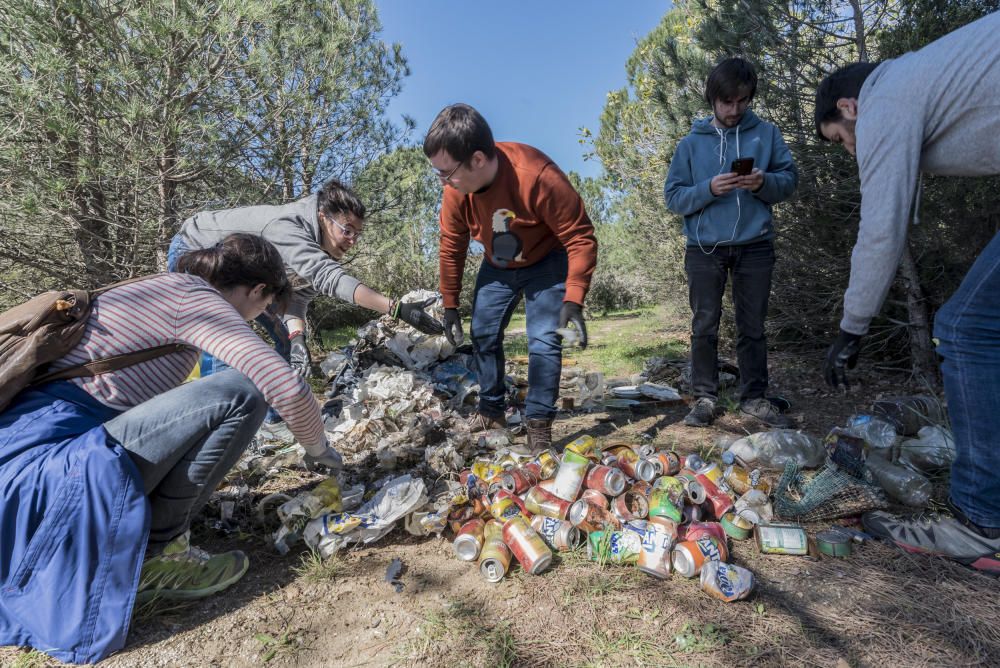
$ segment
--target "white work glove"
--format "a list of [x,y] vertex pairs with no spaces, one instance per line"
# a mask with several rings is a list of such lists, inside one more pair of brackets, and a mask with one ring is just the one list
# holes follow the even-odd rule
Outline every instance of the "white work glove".
[[312,471],[316,471],[319,466],[327,468],[331,474],[339,473],[343,467],[343,459],[339,452],[328,445],[325,445],[325,451],[318,455],[312,455],[307,452],[304,457],[304,461],[307,468]]

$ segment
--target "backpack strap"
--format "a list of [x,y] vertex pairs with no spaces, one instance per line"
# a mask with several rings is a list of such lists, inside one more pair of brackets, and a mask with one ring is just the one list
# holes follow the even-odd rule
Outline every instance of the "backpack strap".
[[154,359],[169,354],[182,351],[190,347],[184,344],[172,343],[138,351],[106,357],[82,364],[53,371],[42,375],[31,382],[29,386],[35,386],[54,381],[80,377],[94,376],[119,370],[132,365]]

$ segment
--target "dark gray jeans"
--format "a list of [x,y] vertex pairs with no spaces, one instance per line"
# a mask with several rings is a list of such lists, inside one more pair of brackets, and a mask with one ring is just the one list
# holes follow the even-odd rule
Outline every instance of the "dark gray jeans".
[[151,526],[147,557],[157,555],[168,542],[188,529],[193,515],[205,505],[214,490],[245,450],[264,419],[267,405],[262,394],[245,375],[232,368],[167,391],[119,415],[104,425],[108,433],[126,449],[140,471],[151,506]]
[[764,397],[768,386],[767,347],[764,327],[775,259],[773,242],[769,240],[745,245],[720,246],[708,255],[696,246],[686,248],[685,269],[688,277],[689,299],[692,311],[691,360],[692,395],[718,399],[718,333],[727,278],[732,275],[737,343],[737,357],[740,375],[740,401]]

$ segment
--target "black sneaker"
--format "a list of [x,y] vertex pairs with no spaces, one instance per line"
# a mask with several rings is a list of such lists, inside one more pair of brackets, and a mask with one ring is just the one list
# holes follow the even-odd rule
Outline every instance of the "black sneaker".
[[740,403],[740,412],[745,416],[754,418],[766,425],[775,428],[790,428],[794,427],[794,421],[787,416],[783,415],[775,405],[767,399],[762,398],[749,399]]
[[702,397],[697,399],[693,407],[683,421],[685,425],[697,427],[707,427],[711,425],[718,412],[717,404],[715,400],[709,397]]
[[1000,575],[1000,538],[989,538],[951,517],[929,513],[898,517],[881,511],[863,514],[862,520],[866,531],[874,536],[888,541],[908,552],[945,557],[984,572]]

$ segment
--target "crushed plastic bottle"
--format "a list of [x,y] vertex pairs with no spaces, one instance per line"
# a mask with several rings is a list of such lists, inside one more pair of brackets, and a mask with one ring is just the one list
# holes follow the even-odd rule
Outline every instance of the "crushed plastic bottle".
[[866,466],[878,483],[892,498],[901,503],[913,507],[925,507],[931,496],[932,486],[929,480],[919,473],[906,467],[891,463],[877,451],[873,451],[866,461]]
[[729,448],[728,452],[733,454],[734,460],[747,469],[759,468],[782,469],[790,460],[805,468],[816,468],[824,463],[826,455],[825,450],[821,441],[803,432],[789,429],[777,429],[771,431],[755,433],[734,442]]
[[956,454],[953,436],[948,429],[934,425],[922,427],[918,433],[918,438],[905,440],[900,445],[899,462],[915,470],[921,471],[932,472],[950,468]]
[[880,449],[889,449],[897,442],[897,433],[893,424],[883,419],[869,415],[860,414],[849,418],[847,425],[850,432],[863,439],[869,448]]
[[898,433],[904,436],[911,436],[916,435],[921,427],[943,423],[945,412],[941,402],[935,397],[923,395],[894,397],[877,400],[872,406],[872,414],[887,420],[894,424]]

